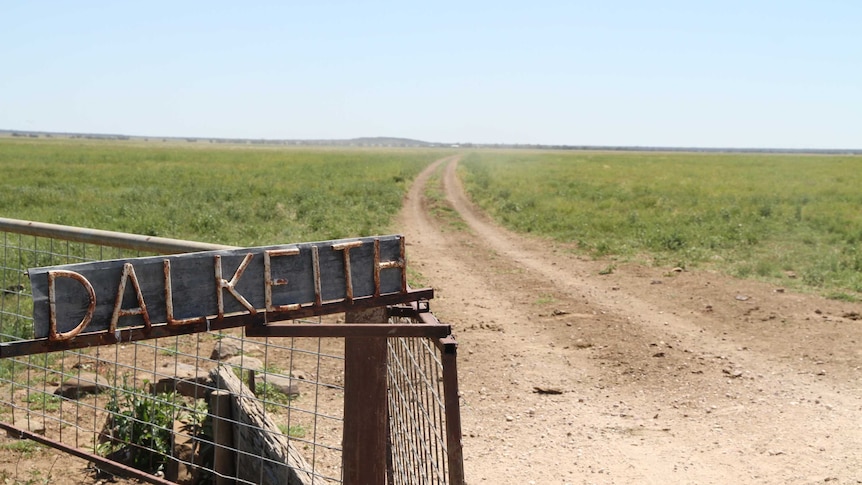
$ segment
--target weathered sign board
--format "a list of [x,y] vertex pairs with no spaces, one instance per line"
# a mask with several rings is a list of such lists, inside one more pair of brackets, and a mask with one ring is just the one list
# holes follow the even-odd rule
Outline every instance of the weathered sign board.
[[143,339],[155,329],[177,329],[188,327],[205,330],[214,322],[236,322],[235,326],[253,321],[264,323],[296,317],[338,312],[360,300],[367,306],[383,305],[410,293],[406,281],[405,243],[402,236],[395,235],[353,239],[96,262],[29,269],[33,297],[34,339],[46,339],[50,343],[69,342],[86,335],[101,334],[109,341],[123,341],[122,333],[133,328]]

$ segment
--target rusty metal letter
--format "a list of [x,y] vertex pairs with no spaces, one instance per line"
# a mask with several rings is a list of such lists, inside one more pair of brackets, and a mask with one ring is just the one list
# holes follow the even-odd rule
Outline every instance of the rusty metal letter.
[[288,285],[288,279],[284,278],[276,279],[272,279],[271,262],[271,257],[298,255],[301,251],[297,248],[289,248],[291,249],[271,250],[264,251],[264,267],[265,303],[267,312],[284,311],[288,311],[295,310],[300,308],[300,304],[291,304],[274,306],[272,300],[272,286]]
[[[93,316],[96,304],[96,297],[94,288],[88,280],[79,273],[73,271],[59,270],[55,270],[47,272],[48,282],[49,308],[49,340],[54,341],[61,341],[70,340],[80,333],[90,322]],[[56,301],[55,296],[56,291],[55,282],[57,277],[66,277],[77,281],[81,283],[87,291],[89,299],[87,312],[80,323],[70,331],[61,333],[57,329]]]
[[346,296],[345,300],[349,302],[353,302],[353,289],[349,251],[353,248],[360,247],[363,243],[360,241],[354,241],[345,243],[333,244],[332,249],[336,251],[343,250],[345,282],[346,288]]
[[235,286],[241,277],[253,257],[253,253],[247,253],[230,281],[225,280],[222,276],[222,269],[221,256],[218,255],[214,256],[215,260],[215,276],[217,285],[216,292],[217,293],[218,319],[220,320],[224,318],[224,305],[222,289],[227,289],[229,293],[247,309],[253,315],[257,314],[257,311],[251,303],[244,297],[235,290]]
[[319,250],[318,246],[314,245],[311,247],[312,251],[312,260],[313,272],[314,288],[315,298],[314,305],[318,307],[322,306],[322,288],[320,270]]
[[401,292],[406,291],[407,287],[406,276],[406,270],[405,243],[403,237],[400,240],[400,250],[399,259],[394,261],[380,261],[380,243],[379,239],[374,239],[374,296],[379,297],[381,292],[380,287],[380,274],[382,269],[397,268],[401,268],[402,273],[401,282]]
[[[151,324],[139,283],[132,264],[130,263],[125,263],[117,292],[114,308],[111,319],[109,329],[110,334],[116,331],[119,317],[123,316],[142,315],[145,325],[147,329],[151,328]],[[123,309],[121,308],[126,286],[128,280],[130,280],[134,289],[139,308]]]
[[165,285],[166,320],[167,326],[178,326],[190,324],[202,323],[206,322],[206,318],[203,316],[178,320],[174,317],[173,296],[171,273],[171,267],[170,260],[164,258],[163,263],[164,267]]

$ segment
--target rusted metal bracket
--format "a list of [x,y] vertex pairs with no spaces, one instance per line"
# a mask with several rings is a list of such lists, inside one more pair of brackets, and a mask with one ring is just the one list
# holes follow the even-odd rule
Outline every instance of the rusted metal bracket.
[[418,337],[438,339],[450,335],[452,328],[448,325],[438,324],[434,325],[422,324],[386,324],[364,323],[326,324],[315,325],[311,324],[277,323],[271,323],[263,326],[246,326],[245,335],[249,337]]
[[389,317],[420,318],[419,315],[423,313],[430,313],[430,303],[427,299],[423,299],[403,304],[394,305],[389,307]]

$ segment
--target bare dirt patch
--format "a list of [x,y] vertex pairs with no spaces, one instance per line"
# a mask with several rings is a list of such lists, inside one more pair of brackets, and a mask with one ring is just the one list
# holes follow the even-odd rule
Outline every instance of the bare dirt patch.
[[[564,245],[510,233],[493,224],[467,200],[456,176],[457,156],[430,166],[417,180],[407,198],[399,227],[407,237],[410,262],[438,292],[431,306],[440,319],[454,325],[458,341],[467,483],[862,483],[862,327],[857,319],[861,305],[829,300],[757,282],[738,280],[717,273],[617,264],[580,257]],[[426,182],[440,165],[445,165],[443,184],[447,200],[470,227],[463,232],[429,215],[423,195]]]

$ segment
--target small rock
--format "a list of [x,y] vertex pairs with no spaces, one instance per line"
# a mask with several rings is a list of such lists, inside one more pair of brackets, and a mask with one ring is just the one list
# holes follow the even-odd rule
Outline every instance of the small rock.
[[294,369],[290,371],[290,376],[296,379],[305,380],[311,380],[311,378],[307,372],[303,371],[304,370]]
[[657,358],[665,357],[665,352],[658,352],[654,354],[651,356]]
[[[44,420],[39,419],[34,416],[30,416],[27,428],[32,433],[44,436],[47,431],[46,424]],[[3,434],[7,437],[17,440],[23,438],[19,431],[6,430]],[[6,481],[0,481],[3,485],[7,484],[14,483],[7,479]],[[24,482],[15,482],[19,484]]]
[[78,362],[71,366],[72,369],[80,370],[85,371],[93,371],[98,364],[94,361],[85,361],[83,362]]
[[546,387],[534,386],[534,393],[556,395],[563,394],[563,390],[558,388],[552,387]]
[[237,367],[240,367],[247,370],[262,371],[264,370],[264,363],[258,358],[240,355],[228,358],[224,362],[225,364]]
[[751,298],[750,297],[746,295],[745,295],[740,294],[736,295],[735,299],[739,301],[747,301]]
[[110,387],[106,379],[96,374],[88,372],[80,372],[77,376],[73,376],[64,381],[54,393],[70,399],[75,399],[82,397],[86,394],[95,394],[109,389]]
[[297,385],[293,384],[290,378],[268,374],[264,374],[260,376],[261,381],[273,387],[284,394],[291,397],[296,397],[300,395],[300,392]]
[[227,359],[241,354],[243,349],[240,343],[232,339],[221,339],[215,346],[211,354],[210,359],[219,361]]
[[206,393],[210,383],[209,370],[182,363],[170,363],[163,366],[163,369],[174,373],[174,376],[162,377],[156,382],[150,384],[150,392],[154,394],[175,392],[180,395],[197,398],[203,397]]
[[242,354],[247,355],[251,355],[257,357],[263,357],[264,353],[260,346],[250,342],[243,342],[242,347]]
[[510,415],[507,415],[505,418],[507,422],[511,422],[514,421],[514,417]]

